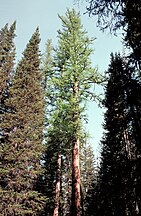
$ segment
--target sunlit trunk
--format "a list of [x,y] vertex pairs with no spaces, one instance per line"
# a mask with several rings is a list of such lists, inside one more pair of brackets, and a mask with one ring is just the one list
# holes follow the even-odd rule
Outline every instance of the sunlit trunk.
[[80,174],[79,157],[79,148],[80,142],[78,138],[75,142],[74,140],[72,154],[72,210],[73,214],[72,215],[76,216],[80,216],[80,199],[81,201],[80,196]]
[[80,205],[81,201],[80,192],[80,160],[79,156],[80,152],[79,150],[80,146],[80,140],[78,136],[77,126],[78,124],[79,119],[78,112],[78,102],[77,104],[78,98],[78,82],[75,82],[73,91],[74,95],[74,102],[75,100],[74,108],[73,119],[74,127],[76,127],[74,137],[72,144],[72,215],[75,216],[80,216]]

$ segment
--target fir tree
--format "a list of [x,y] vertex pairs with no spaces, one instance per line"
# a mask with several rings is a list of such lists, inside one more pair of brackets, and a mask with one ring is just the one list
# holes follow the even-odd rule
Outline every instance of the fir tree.
[[[9,27],[11,28],[8,28],[8,24],[5,25],[4,28],[1,29],[0,34],[0,120],[2,123],[3,119],[3,113],[8,112],[9,108],[7,107],[6,106],[5,101],[8,97],[8,91],[14,70],[15,51],[15,48],[13,40],[14,40],[15,34],[15,30],[16,24],[15,22]],[[4,130],[3,132],[1,127],[0,136],[0,142],[5,142],[6,138],[6,137],[4,134]]]
[[[3,147],[6,146],[7,140],[7,135],[4,129],[1,125],[4,119],[4,114],[9,112],[10,111],[10,107],[6,105],[6,100],[9,96],[9,89],[13,73],[14,73],[14,68],[15,52],[14,39],[15,35],[15,31],[16,23],[15,22],[9,27],[11,28],[8,28],[8,24],[5,25],[4,28],[1,29],[0,34],[0,157],[1,163],[0,161],[1,167],[2,168],[3,168],[2,165],[3,151]],[[0,186],[1,188],[5,187],[5,183],[3,180],[3,172],[1,172],[0,179]]]
[[10,27],[8,30],[8,24],[5,25],[4,28],[1,29],[0,34],[0,113],[2,113],[4,112],[6,108],[4,104],[4,102],[8,95],[8,90],[10,83],[14,70],[15,51],[15,48],[13,40],[14,40],[15,35],[15,31],[16,23],[14,22]]
[[[133,82],[136,86],[140,85],[134,76],[133,69],[127,65],[124,65],[122,60],[119,55],[115,55],[115,58],[112,54],[111,63],[108,71],[109,77],[108,84],[107,84],[104,104],[107,109],[105,116],[105,123],[104,127],[106,130],[105,135],[102,141],[101,164],[99,175],[99,190],[97,193],[98,197],[99,205],[97,209],[97,215],[138,215],[140,211],[140,199],[138,194],[136,190],[136,179],[135,175],[140,175],[136,168],[138,163],[137,154],[137,143],[135,140],[136,136],[139,142],[140,137],[140,133],[136,133],[133,126],[135,119],[136,114],[132,112],[132,108],[137,111],[135,108],[138,100],[137,97],[131,104],[131,96],[135,90],[133,86]],[[139,123],[135,126],[138,127]],[[140,183],[138,182],[139,187]]]
[[43,90],[41,85],[42,83],[42,75],[40,69],[40,64],[39,41],[40,43],[39,34],[39,30],[38,27],[32,36],[23,54],[23,56],[17,67],[15,75],[12,81],[12,85],[9,90],[10,95],[5,104],[11,108],[11,112],[4,114],[1,126],[7,135],[7,144],[2,146],[2,172],[3,187],[1,193],[1,198],[2,204],[1,213],[5,215],[39,215],[43,208],[44,200],[43,196],[36,191],[36,183],[38,175],[41,171],[40,162],[40,157],[42,149],[43,117],[44,111]]
[[[3,118],[3,113],[8,112],[8,107],[6,107],[5,102],[5,101],[8,96],[8,90],[10,85],[11,77],[12,79],[12,74],[14,71],[14,65],[15,49],[13,40],[15,36],[15,32],[14,34],[15,28],[15,24],[14,22],[8,30],[8,24],[5,25],[4,28],[1,29],[0,34],[0,119],[1,123],[3,121],[2,116]],[[0,141],[1,143],[5,142],[6,138],[5,134],[4,136],[4,132],[1,127],[0,137]]]

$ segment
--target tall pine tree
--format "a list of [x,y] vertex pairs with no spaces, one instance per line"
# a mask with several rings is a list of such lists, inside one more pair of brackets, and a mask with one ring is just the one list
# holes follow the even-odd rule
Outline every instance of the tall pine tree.
[[[65,16],[59,16],[62,23],[62,29],[58,31],[58,43],[54,53],[54,67],[52,75],[48,81],[48,88],[51,89],[49,93],[50,100],[55,98],[54,103],[55,106],[52,106],[52,117],[54,114],[54,124],[56,122],[55,131],[58,131],[59,136],[58,149],[61,153],[65,159],[65,160],[69,167],[71,162],[72,184],[72,203],[71,214],[74,216],[80,216],[80,207],[81,203],[80,192],[80,161],[79,157],[80,153],[81,124],[81,120],[85,109],[85,104],[89,96],[95,95],[90,93],[90,87],[100,79],[95,69],[92,68],[91,63],[90,57],[92,53],[91,45],[93,41],[93,39],[88,38],[87,33],[83,28],[80,19],[80,15],[73,9],[67,11]],[[67,157],[70,161],[67,162]],[[68,158],[67,153],[70,156]],[[57,140],[57,137],[54,139]]]

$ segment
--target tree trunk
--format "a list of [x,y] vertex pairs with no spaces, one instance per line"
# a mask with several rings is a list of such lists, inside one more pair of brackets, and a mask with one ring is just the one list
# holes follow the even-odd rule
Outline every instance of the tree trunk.
[[73,141],[72,146],[72,215],[75,216],[80,216],[80,205],[81,201],[80,190],[80,160],[79,156],[80,140],[77,134],[78,134],[78,124],[79,119],[78,112],[78,82],[76,81],[74,85],[73,94],[74,92],[74,102],[75,100],[74,108],[73,119],[74,127],[76,127]]
[[75,216],[80,216],[80,199],[81,201],[80,194],[80,174],[79,157],[79,143],[80,145],[79,137],[76,141],[75,140],[73,144],[72,157],[72,215]]
[[55,205],[54,209],[53,216],[58,216],[59,204],[59,200],[60,190],[60,186],[61,172],[61,155],[58,155],[57,164],[57,169],[56,178],[56,182],[55,197]]

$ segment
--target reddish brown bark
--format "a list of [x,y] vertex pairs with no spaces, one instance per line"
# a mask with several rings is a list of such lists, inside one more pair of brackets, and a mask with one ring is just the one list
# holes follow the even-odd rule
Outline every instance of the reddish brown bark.
[[57,169],[56,178],[56,182],[55,197],[55,205],[54,209],[53,216],[58,216],[59,205],[59,201],[60,189],[60,185],[61,171],[61,155],[58,155],[57,164]]
[[72,173],[73,171],[72,178],[73,178],[72,181],[72,213],[73,211],[72,215],[75,216],[80,216],[80,203],[81,199],[80,194],[80,174],[79,157],[79,147],[80,143],[78,138],[74,143],[73,147],[72,156]]
[[80,160],[79,156],[80,152],[79,151],[80,145],[80,141],[78,135],[78,130],[77,132],[79,122],[78,109],[78,90],[79,92],[78,86],[78,82],[76,81],[74,85],[74,89],[73,90],[75,102],[74,107],[73,119],[74,127],[76,127],[74,137],[72,148],[72,215],[75,216],[80,216],[80,206],[81,202],[80,189]]

